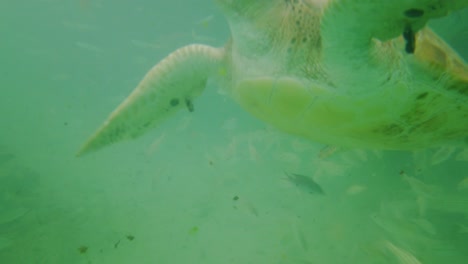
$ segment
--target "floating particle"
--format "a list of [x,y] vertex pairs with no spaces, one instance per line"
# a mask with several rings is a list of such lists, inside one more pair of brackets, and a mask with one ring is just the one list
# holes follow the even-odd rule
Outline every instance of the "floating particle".
[[197,226],[193,226],[189,231],[188,233],[191,235],[194,235],[198,233],[199,229]]
[[88,251],[88,247],[86,246],[80,246],[78,249],[78,250],[80,254],[84,254]]

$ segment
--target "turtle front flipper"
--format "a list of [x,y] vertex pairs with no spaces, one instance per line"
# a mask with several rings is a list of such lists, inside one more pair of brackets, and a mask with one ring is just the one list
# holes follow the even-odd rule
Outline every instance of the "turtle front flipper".
[[189,112],[193,110],[192,100],[200,94],[205,87],[208,78],[218,67],[224,56],[224,50],[203,45],[194,44],[179,49],[172,53],[153,67],[146,75],[131,94],[114,110],[95,134],[90,137],[76,155],[79,156],[122,140],[137,137],[158,125],[166,118],[181,108],[188,108]]
[[[401,69],[398,63],[401,53],[395,53],[391,46],[400,45],[396,43],[385,43],[403,35],[404,43],[401,48],[402,52],[411,53],[415,52],[415,34],[426,25],[429,20],[445,16],[452,12],[468,7],[468,0],[462,0],[337,0],[330,2],[324,11],[321,23],[322,51],[324,66],[335,86],[347,92],[356,93],[380,87],[391,78],[390,73],[400,73],[396,70]],[[385,53],[384,58],[376,56]]]

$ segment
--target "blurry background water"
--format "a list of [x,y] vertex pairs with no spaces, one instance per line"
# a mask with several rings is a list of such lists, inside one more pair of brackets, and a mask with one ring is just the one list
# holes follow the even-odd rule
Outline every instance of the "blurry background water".
[[[0,2],[0,263],[266,263],[468,263],[468,150],[449,147],[416,152],[382,152],[363,150],[336,149],[283,134],[249,116],[211,84],[203,95],[195,101],[195,113],[182,112],[140,139],[115,145],[92,155],[77,159],[73,156],[80,145],[110,112],[134,87],[151,66],[178,47],[195,42],[220,46],[228,38],[229,32],[223,16],[211,1],[180,0],[134,1],[85,0],[21,0]],[[464,11],[432,24],[464,57],[468,59],[468,12]],[[324,190],[324,195],[309,192],[303,182],[291,182],[283,172],[299,173],[313,178]]]

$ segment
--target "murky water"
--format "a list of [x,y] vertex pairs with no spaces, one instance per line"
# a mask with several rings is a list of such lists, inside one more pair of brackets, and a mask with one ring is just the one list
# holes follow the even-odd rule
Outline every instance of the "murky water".
[[[221,46],[230,34],[222,14],[211,1],[189,1],[27,0],[0,2],[0,88],[0,263],[159,263],[163,264],[202,263],[268,264],[337,263],[412,263],[468,263],[468,155],[466,149],[448,147],[415,152],[376,151],[326,146],[281,133],[248,115],[212,83],[195,102],[195,112],[183,111],[142,138],[117,144],[94,154],[75,159],[79,146],[107,115],[134,87],[148,69],[176,48],[193,42]],[[468,56],[467,40],[468,20],[465,12],[433,25],[464,57]],[[301,186],[285,177],[285,172],[306,175],[323,189],[324,195],[309,192],[310,186]]]

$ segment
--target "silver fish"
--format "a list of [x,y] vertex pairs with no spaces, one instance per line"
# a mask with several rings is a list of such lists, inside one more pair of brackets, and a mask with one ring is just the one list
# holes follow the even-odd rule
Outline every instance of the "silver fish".
[[399,263],[404,264],[422,264],[415,256],[408,251],[405,250],[399,247],[388,241],[384,241],[384,244],[387,249],[398,259]]
[[321,186],[317,183],[311,178],[310,177],[299,174],[291,173],[284,172],[287,177],[287,180],[294,184],[299,188],[306,192],[313,194],[318,194],[325,195],[325,193]]

